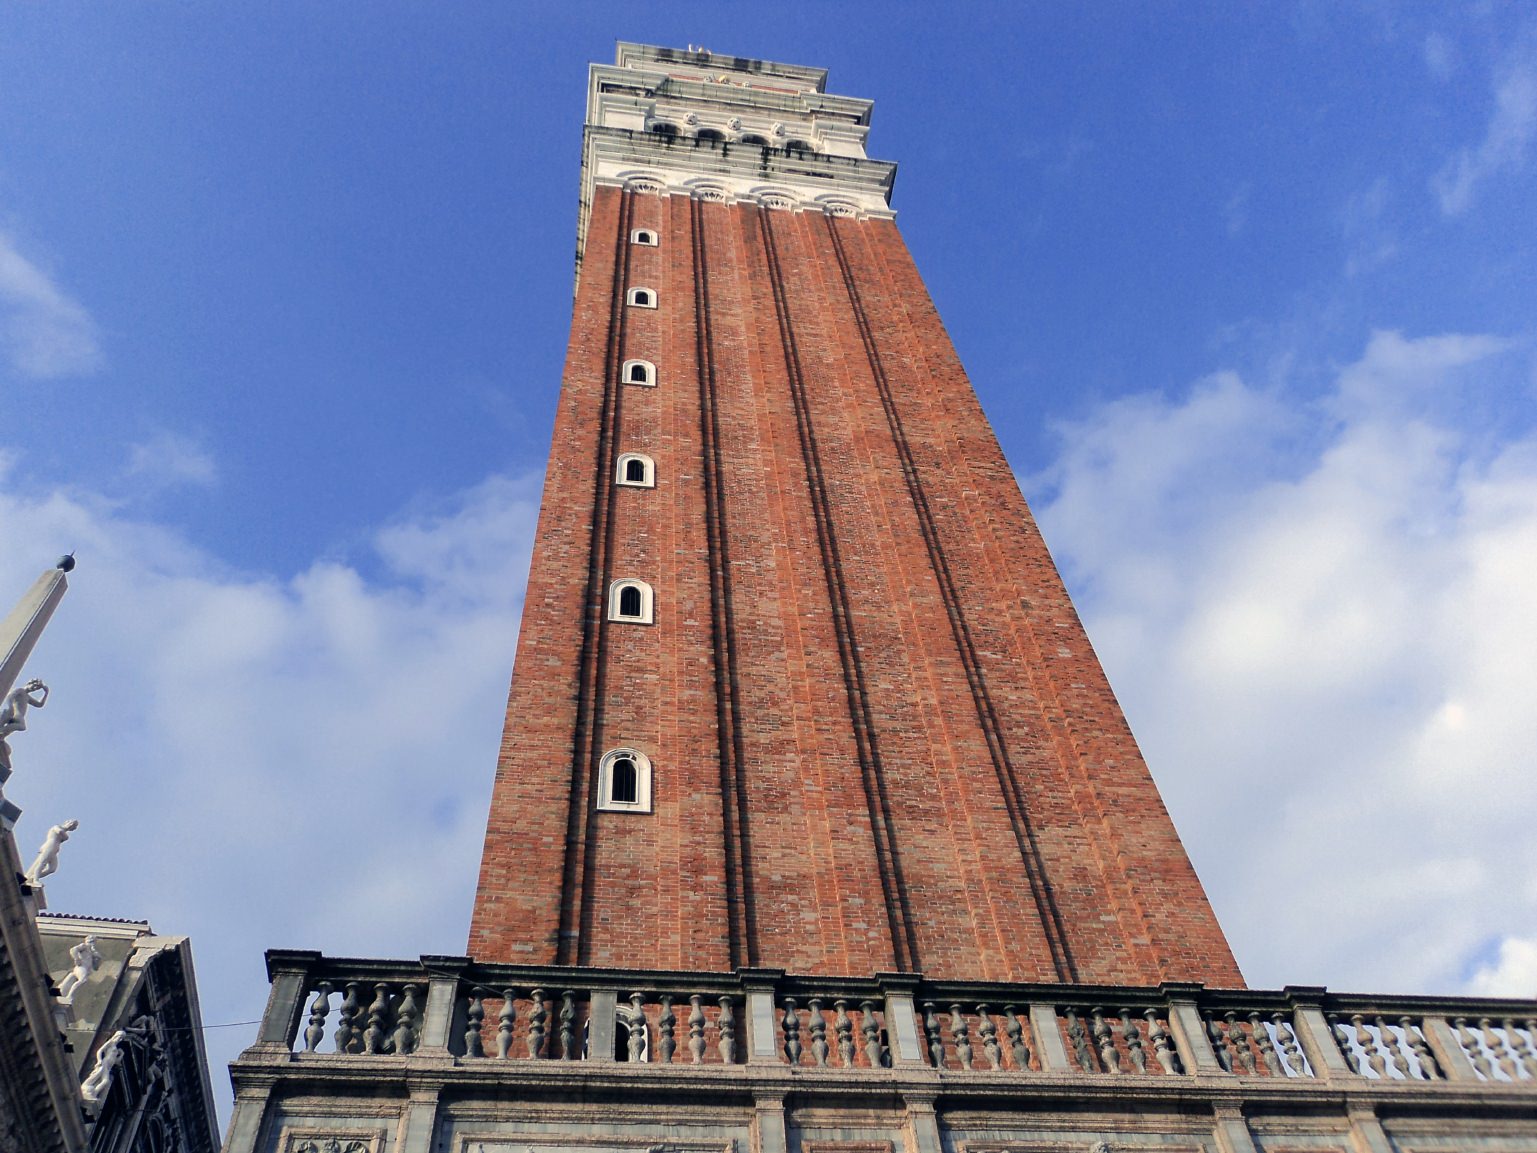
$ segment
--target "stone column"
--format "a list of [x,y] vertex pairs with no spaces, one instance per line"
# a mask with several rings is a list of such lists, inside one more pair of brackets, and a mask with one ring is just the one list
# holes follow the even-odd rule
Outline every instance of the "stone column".
[[1032,1004],[1028,1007],[1031,1030],[1043,1072],[1081,1072],[1079,1065],[1069,1057],[1062,1036],[1055,1005]]
[[921,980],[921,975],[882,973],[876,975],[884,993],[884,1014],[892,1067],[928,1066],[930,1062],[918,1024],[914,996],[916,988]]
[[447,1056],[456,1048],[462,1048],[461,1042],[467,1023],[465,998],[459,994],[464,985],[463,975],[471,963],[470,958],[461,956],[422,955],[419,960],[428,976],[427,1000],[420,1033],[418,1052],[424,1055]]
[[436,1125],[436,1115],[441,1086],[437,1081],[410,1083],[410,1095],[406,1106],[404,1126],[399,1148],[401,1153],[431,1153]]
[[906,1134],[908,1153],[941,1153],[942,1145],[935,1106],[936,1096],[929,1094],[904,1093],[903,1097],[907,1112]]
[[290,1049],[298,1031],[311,971],[321,959],[320,952],[305,950],[270,950],[265,954],[270,985],[269,997],[259,1030],[256,1044],[260,1047]]
[[784,1099],[782,1095],[772,1094],[760,1094],[755,1097],[753,1121],[756,1153],[788,1153],[788,1140],[784,1109]]
[[747,1064],[781,1064],[778,1046],[778,1032],[775,1026],[775,992],[777,984],[785,975],[784,970],[738,968],[737,973],[745,991],[746,1008],[745,1017]]
[[269,1079],[256,1080],[242,1073],[241,1082],[235,1092],[233,1109],[222,1153],[254,1153],[274,1083]]
[[589,1008],[587,1060],[594,1062],[613,1062],[615,1058],[615,1034],[617,1003],[617,994],[613,988],[590,991]]
[[1214,1135],[1221,1153],[1256,1153],[1256,1147],[1240,1108],[1235,1105],[1216,1105],[1213,1110],[1214,1114]]
[[1325,1081],[1350,1077],[1354,1072],[1341,1054],[1339,1044],[1322,1011],[1321,1004],[1326,992],[1324,987],[1287,986],[1284,991],[1293,1004],[1294,1031],[1316,1078]]
[[1224,1074],[1224,1070],[1213,1049],[1197,1004],[1197,996],[1205,987],[1198,983],[1178,983],[1166,982],[1161,987],[1162,994],[1168,999],[1168,1019],[1173,1040],[1187,1073],[1198,1075]]
[[1358,1153],[1395,1153],[1395,1148],[1386,1135],[1372,1107],[1368,1106],[1356,1106],[1349,1109],[1352,1141]]
[[1444,1016],[1426,1016],[1422,1019],[1421,1030],[1446,1079],[1475,1082],[1480,1080],[1475,1069],[1452,1028]]

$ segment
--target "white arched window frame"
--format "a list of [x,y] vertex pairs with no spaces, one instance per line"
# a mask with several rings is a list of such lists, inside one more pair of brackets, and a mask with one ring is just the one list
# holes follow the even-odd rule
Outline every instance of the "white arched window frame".
[[651,585],[638,579],[626,578],[613,581],[610,587],[608,602],[608,620],[617,622],[640,624],[652,624],[654,616],[654,595]]
[[655,386],[657,378],[656,366],[651,362],[639,359],[633,359],[623,362],[621,378],[624,383],[646,386]]
[[659,245],[658,235],[654,230],[646,229],[637,229],[632,232],[631,242],[636,245],[656,247]]
[[[605,753],[599,762],[597,808],[601,811],[637,812],[648,813],[652,811],[652,764],[645,754],[632,748],[616,748]],[[615,799],[616,776],[621,787],[620,796],[623,798],[629,772],[633,769],[633,799]]]
[[630,306],[653,309],[657,308],[657,291],[648,287],[636,287],[628,290],[627,297],[627,302]]
[[634,452],[627,452],[619,456],[615,480],[618,485],[632,487],[655,488],[655,467],[653,459],[646,454]]

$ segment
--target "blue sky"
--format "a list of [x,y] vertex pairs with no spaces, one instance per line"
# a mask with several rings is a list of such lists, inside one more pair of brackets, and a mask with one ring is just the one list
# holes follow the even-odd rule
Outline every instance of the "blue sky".
[[[404,955],[461,948],[568,322],[585,68],[624,38],[826,66],[833,90],[876,100],[871,154],[896,161],[899,223],[1071,586],[1251,982],[1451,991],[1537,988],[1531,651],[1537,651],[1537,371],[1537,16],[1527,5],[1332,4],[556,5],[0,4],[0,575],[12,597],[61,550],[81,551],[76,585],[33,664],[57,694],[16,748],[23,846],[66,815],[83,821],[49,890],[54,908],[151,917],[160,931],[193,933],[207,1020],[244,1020],[260,1010],[265,945]],[[250,1039],[231,1029],[211,1036],[219,1060]]]

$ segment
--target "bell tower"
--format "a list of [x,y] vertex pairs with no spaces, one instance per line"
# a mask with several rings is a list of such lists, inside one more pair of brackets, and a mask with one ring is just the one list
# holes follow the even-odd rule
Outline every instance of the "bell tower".
[[822,70],[630,44],[590,72],[573,321],[466,956],[385,960],[269,950],[270,995],[257,1039],[231,1068],[237,1098],[225,1153],[1101,1153],[1512,1153],[1537,1150],[1537,1002],[1247,989],[1016,483],[892,218],[893,165],[865,156],[870,102],[827,94]]
[[592,67],[585,130],[575,312],[470,939],[480,960],[721,970],[765,965],[813,975],[900,972],[984,980],[1242,985],[1236,965],[1012,475],[892,218],[893,165],[865,155],[872,102],[827,94],[822,70],[621,43],[615,65]]

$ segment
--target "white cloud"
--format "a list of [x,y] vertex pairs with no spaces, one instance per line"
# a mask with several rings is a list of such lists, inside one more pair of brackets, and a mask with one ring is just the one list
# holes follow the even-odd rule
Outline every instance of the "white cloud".
[[[47,892],[53,909],[147,918],[162,932],[192,935],[206,1022],[245,1021],[259,1016],[266,992],[261,957],[267,947],[312,947],[343,955],[407,956],[463,951],[538,499],[538,478],[492,478],[448,504],[388,525],[372,541],[386,575],[371,581],[343,562],[318,561],[292,577],[232,571],[172,529],[127,517],[119,503],[75,491],[6,492],[0,475],[0,594],[14,599],[65,546],[79,552],[71,588],[26,670],[53,686],[48,705],[13,743],[16,771],[6,794],[26,811],[17,832],[26,855],[51,823],[70,816],[82,821]],[[244,1027],[208,1033],[215,1085],[228,1110],[224,1064],[255,1035]]]
[[154,489],[188,485],[204,487],[214,484],[219,473],[213,457],[193,438],[161,430],[146,440],[130,445],[126,476]]
[[1537,938],[1509,937],[1500,942],[1497,957],[1493,964],[1480,967],[1470,981],[1470,991],[1477,995],[1532,998],[1537,996]]
[[10,236],[0,231],[0,352],[16,373],[29,378],[44,379],[83,374],[94,370],[102,362],[94,322],[85,309],[57,286],[49,276],[21,254]]
[[1449,159],[1432,180],[1432,188],[1439,200],[1443,213],[1449,216],[1460,215],[1471,206],[1479,185],[1494,176],[1515,170],[1523,165],[1533,136],[1537,131],[1537,65],[1533,59],[1537,35],[1527,34],[1519,38],[1511,57],[1496,75],[1494,94],[1494,109],[1483,139],[1477,147],[1465,148]]
[[1483,945],[1537,920],[1537,848],[1527,833],[1537,807],[1529,750],[1537,747],[1537,718],[1529,708],[1537,613],[1537,435],[1526,425],[1500,428],[1466,416],[1522,369],[1520,353],[1503,340],[1455,335],[1415,340],[1381,332],[1313,404],[1225,373],[1199,383],[1186,398],[1145,397],[1116,401],[1069,429],[1037,512],[1250,981],[1267,987],[1289,982],[1375,990],[1459,991]]

